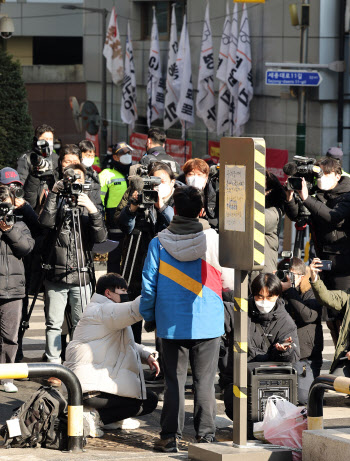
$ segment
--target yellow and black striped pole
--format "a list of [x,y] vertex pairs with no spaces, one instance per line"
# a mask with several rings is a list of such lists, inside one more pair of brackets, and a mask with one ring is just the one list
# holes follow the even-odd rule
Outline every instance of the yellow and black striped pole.
[[83,410],[82,391],[80,383],[75,374],[70,370],[62,365],[50,363],[16,363],[14,364],[0,364],[0,379],[32,378],[55,377],[59,378],[66,385],[68,393],[68,450],[72,452],[83,452]]
[[247,438],[247,402],[248,398],[247,379],[248,333],[248,271],[263,269],[265,262],[264,248],[265,236],[265,141],[260,138],[222,138],[220,148],[220,203],[219,244],[219,258],[221,266],[235,268],[234,305],[233,392],[233,443],[238,446],[246,446]]

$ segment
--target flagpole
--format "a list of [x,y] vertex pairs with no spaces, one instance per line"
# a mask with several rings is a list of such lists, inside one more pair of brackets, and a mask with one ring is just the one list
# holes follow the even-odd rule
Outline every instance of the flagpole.
[[187,144],[186,140],[187,136],[187,130],[186,121],[183,123],[185,123],[184,128],[185,126],[184,131],[185,135],[184,146],[184,163],[186,163],[186,150]]
[[111,83],[111,138],[110,142],[112,146],[113,144],[113,130],[114,126],[113,113],[113,81]]
[[206,151],[208,155],[208,128],[206,128]]

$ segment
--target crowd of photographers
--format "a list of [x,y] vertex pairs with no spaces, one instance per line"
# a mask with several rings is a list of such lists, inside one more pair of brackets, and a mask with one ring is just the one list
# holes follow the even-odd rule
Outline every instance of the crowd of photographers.
[[[206,443],[215,441],[215,412],[214,381],[218,365],[227,416],[233,417],[232,383],[233,369],[233,271],[220,268],[218,256],[219,204],[218,195],[219,169],[198,158],[189,159],[182,168],[165,150],[166,140],[164,132],[156,127],[149,130],[145,154],[137,165],[132,163],[132,148],[124,142],[113,145],[102,170],[96,165],[95,145],[88,140],[62,146],[49,124],[36,128],[32,149],[18,158],[17,170],[4,167],[0,172],[0,363],[11,363],[22,358],[21,342],[34,304],[29,304],[29,296],[44,292],[46,343],[43,361],[63,363],[77,373],[82,385],[90,436],[103,436],[102,428],[135,428],[139,423],[129,417],[153,412],[159,398],[164,398],[160,438],[154,446],[160,451],[177,452],[177,441],[181,437],[184,421],[184,388],[190,359],[195,396],[194,419],[197,441]],[[248,360],[251,368],[260,362],[291,362],[298,375],[298,401],[306,404],[310,382],[321,373],[323,342],[321,319],[326,318],[337,350],[331,371],[350,376],[346,359],[350,359],[348,297],[346,293],[349,287],[350,178],[342,171],[340,150],[332,147],[322,160],[296,157],[283,168],[289,179],[283,187],[272,173],[266,171],[265,214],[265,265],[262,271],[250,273]],[[301,259],[290,254],[278,263],[279,236],[285,214],[302,229],[309,224],[313,262],[308,266]],[[95,280],[92,251],[108,240],[107,275]],[[143,324],[147,332],[155,331],[155,350],[141,345]],[[16,392],[17,388],[10,379],[2,383],[6,392]],[[150,365],[150,373],[143,376],[141,361]],[[53,386],[60,386],[60,380],[53,377],[47,380]],[[145,389],[145,385],[157,389],[157,395]],[[71,340],[65,352],[67,333]]]

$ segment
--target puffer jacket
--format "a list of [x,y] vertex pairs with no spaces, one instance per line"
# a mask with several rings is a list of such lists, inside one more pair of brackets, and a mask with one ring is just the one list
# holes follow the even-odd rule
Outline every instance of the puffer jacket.
[[[297,328],[294,322],[286,310],[283,299],[278,298],[275,306],[272,311],[267,314],[263,314],[259,312],[255,305],[254,298],[250,298],[248,302],[248,311],[249,315],[248,324],[248,362],[297,362],[300,358],[300,350],[297,332]],[[278,351],[275,347],[276,343],[283,343],[288,337],[292,337],[292,342],[296,345],[284,352]]]
[[322,280],[318,280],[315,282],[311,282],[311,285],[316,298],[320,304],[327,306],[329,308],[342,312],[344,316],[342,323],[333,361],[330,370],[331,374],[340,364],[339,359],[345,356],[346,352],[350,350],[350,295],[348,292],[340,290],[328,290]]
[[17,221],[9,231],[0,231],[0,299],[17,299],[25,297],[25,276],[22,258],[30,253],[34,247],[34,241],[28,228],[23,222]]
[[320,358],[323,348],[323,332],[321,323],[322,307],[315,297],[309,281],[309,274],[303,278],[299,287],[295,288],[291,287],[282,294],[286,304],[286,310],[293,319],[296,324],[300,347],[300,355],[301,359],[314,358]]
[[155,321],[157,326],[157,334],[160,338],[171,339],[201,339],[218,337],[224,334],[224,307],[222,299],[222,290],[232,290],[234,281],[234,270],[220,267],[218,256],[218,235],[215,230],[211,229],[207,221],[195,218],[187,218],[175,215],[170,226],[151,241],[144,267],[142,277],[142,296],[140,306],[140,312],[146,321]]
[[135,343],[131,327],[135,323],[142,320],[139,310],[140,297],[131,302],[117,304],[105,297],[95,293],[82,315],[75,330],[73,339],[69,344],[66,351],[66,359],[64,365],[74,372],[81,384],[83,392],[98,391],[129,398],[146,399],[146,390],[141,362],[145,363],[150,354],[155,353],[155,350]]
[[[311,212],[311,227],[317,256],[321,259],[332,260],[332,266],[331,275],[350,275],[349,257],[350,259],[350,178],[342,176],[336,187],[334,189],[327,191],[318,190],[314,197],[310,196],[303,202],[304,206]],[[288,217],[293,220],[296,220],[298,213],[298,205],[294,198],[290,202],[285,202],[285,210]]]
[[141,165],[149,167],[152,162],[163,162],[168,164],[174,173],[174,174],[179,175],[181,170],[180,166],[176,160],[170,155],[166,153],[165,149],[160,145],[152,148],[148,150],[146,154],[141,158],[140,163]]
[[51,163],[52,167],[52,174],[44,177],[46,178],[39,178],[31,173],[31,169],[28,160],[32,151],[28,151],[19,158],[17,164],[17,171],[24,186],[24,198],[32,207],[34,209],[39,211],[43,193],[43,181],[44,179],[50,191],[58,178],[57,170],[59,156],[54,151],[48,159]]
[[[51,234],[51,239],[47,247],[47,252],[43,258],[45,263],[51,266],[47,272],[46,278],[54,282],[63,282],[71,284],[79,284],[79,278],[75,245],[74,240],[72,216],[70,211],[65,211],[62,205],[62,200],[58,194],[50,192],[47,197],[43,210],[39,217],[39,221],[41,225],[50,229],[54,229],[63,219],[63,224],[55,243],[53,240],[55,236],[55,230]],[[78,256],[81,267],[88,267],[89,270],[86,274],[86,284],[90,283],[89,271],[93,270],[92,259],[89,255],[94,244],[104,242],[107,238],[107,230],[101,213],[99,211],[89,215],[85,207],[81,210],[79,206],[80,214],[79,216],[82,238],[82,243],[80,240],[78,231],[76,231],[76,240],[78,248]],[[54,244],[54,250],[49,258],[50,253],[50,249]],[[81,254],[80,247],[81,242],[84,254]],[[84,279],[81,277],[83,283]]]

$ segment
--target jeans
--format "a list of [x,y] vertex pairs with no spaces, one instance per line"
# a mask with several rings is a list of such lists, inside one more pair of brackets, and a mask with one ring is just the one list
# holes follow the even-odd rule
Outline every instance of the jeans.
[[197,438],[215,435],[215,427],[216,405],[214,384],[218,363],[220,337],[211,339],[179,340],[162,339],[163,367],[165,382],[164,404],[161,416],[161,438],[166,439],[175,436],[179,438],[182,436],[185,415],[184,402],[185,385],[187,376],[189,358],[192,371],[194,391],[194,426]]
[[[22,311],[22,299],[18,299],[14,300],[0,300],[0,364],[10,363],[14,363],[18,345],[18,331],[19,329]],[[13,381],[9,379],[7,379],[2,382]]]
[[[60,364],[61,360],[60,356],[62,347],[61,340],[62,325],[64,320],[64,314],[67,302],[68,300],[71,307],[71,313],[73,332],[82,314],[81,294],[79,285],[68,284],[63,282],[53,282],[46,280],[44,284],[45,288],[46,316],[46,343],[45,354],[48,362]],[[88,290],[88,300],[90,299],[91,291],[89,285],[82,287],[82,291],[83,299],[85,299],[85,290]]]
[[108,424],[126,419],[127,418],[137,416],[141,416],[152,413],[157,406],[158,398],[154,392],[147,390],[147,400],[141,400],[134,398],[123,397],[116,395],[106,393],[102,393],[95,397],[87,398],[83,400],[84,405],[94,408],[99,412],[103,424]]

